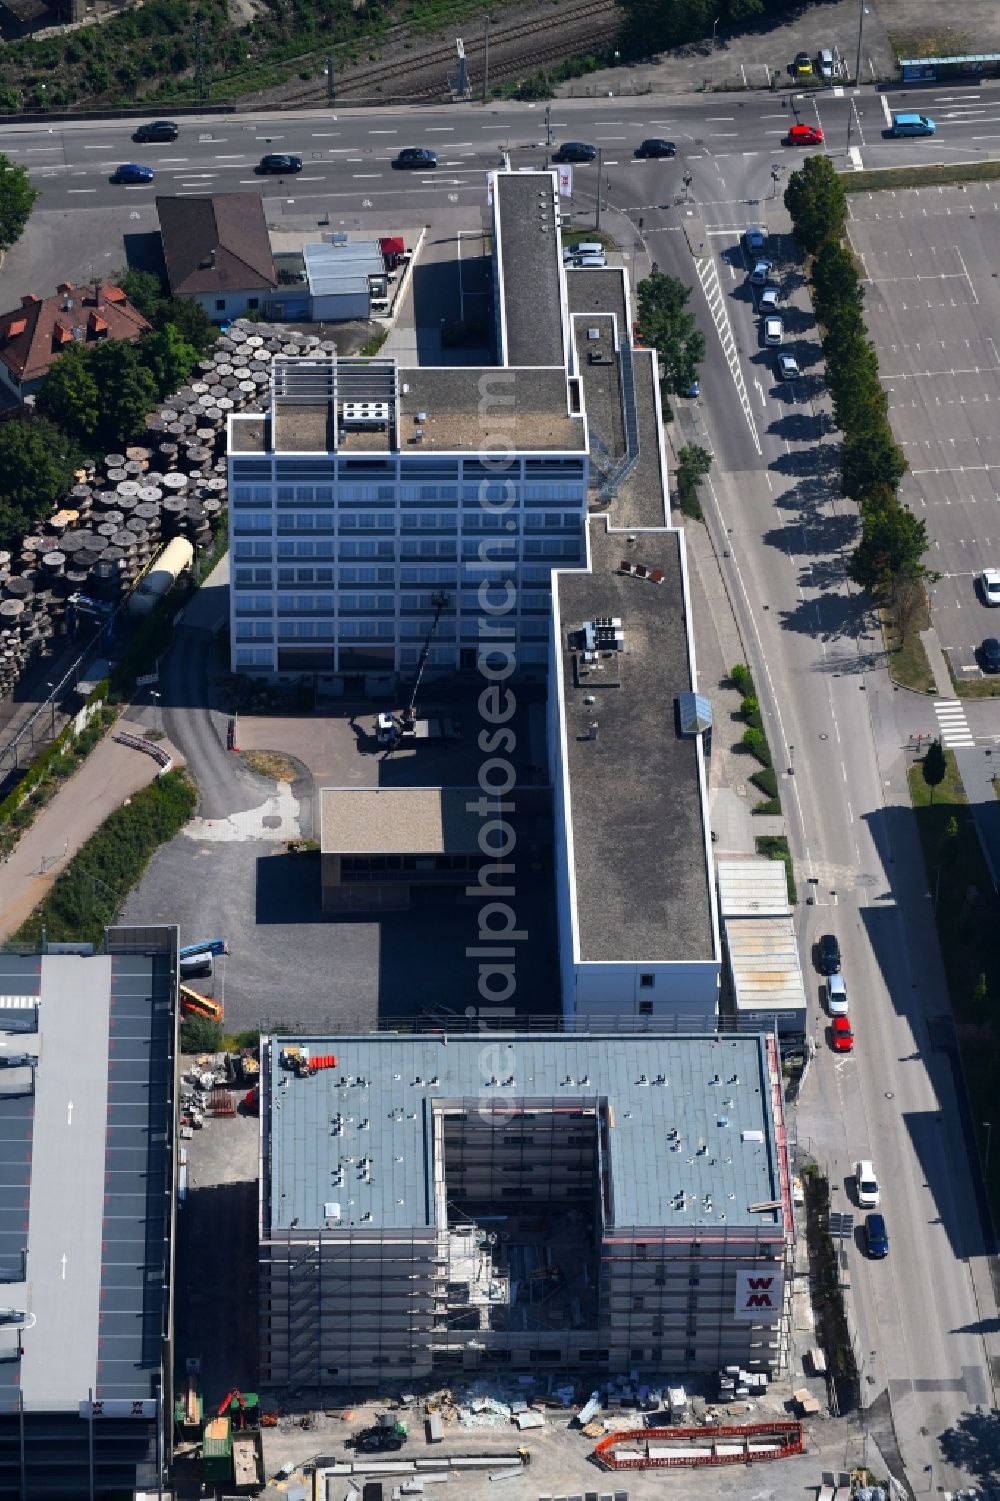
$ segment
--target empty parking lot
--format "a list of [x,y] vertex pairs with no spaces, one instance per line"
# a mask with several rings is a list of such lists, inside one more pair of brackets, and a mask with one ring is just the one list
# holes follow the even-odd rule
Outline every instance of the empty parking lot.
[[927,188],[851,196],[850,237],[866,274],[866,317],[878,355],[893,428],[910,466],[900,494],[926,523],[930,545],[926,562],[941,576],[931,587],[933,621],[958,683],[982,678],[978,650],[983,637],[1000,633],[1000,612],[987,608],[975,583],[983,566],[1000,565],[1000,263],[995,249],[1000,231],[1000,186],[973,182],[965,187]]

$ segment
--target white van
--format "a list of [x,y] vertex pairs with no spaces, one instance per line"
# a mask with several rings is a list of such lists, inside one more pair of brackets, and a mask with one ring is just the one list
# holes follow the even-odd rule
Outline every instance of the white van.
[[564,259],[571,258],[575,259],[584,256],[605,256],[605,246],[599,242],[581,242],[574,245],[565,246],[563,250]]
[[588,254],[571,258],[565,262],[565,269],[607,269],[607,263],[603,254],[599,255]]
[[202,953],[197,955],[181,956],[179,960],[179,970],[181,979],[184,980],[200,976],[211,976],[213,972],[213,956],[209,953]]

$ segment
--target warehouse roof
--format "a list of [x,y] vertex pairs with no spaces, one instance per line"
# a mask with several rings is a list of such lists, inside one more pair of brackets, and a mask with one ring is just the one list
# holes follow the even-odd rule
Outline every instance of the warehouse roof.
[[[553,578],[553,600],[561,682],[561,743],[572,880],[575,891],[578,957],[585,961],[684,961],[717,959],[718,949],[703,794],[696,739],[679,735],[673,714],[676,697],[692,688],[681,541],[676,530],[648,530],[630,536],[609,529],[604,518],[589,523],[591,570],[557,572]],[[600,619],[621,621],[622,650],[595,651],[589,662],[581,633],[588,623]]]
[[377,240],[350,242],[342,245],[329,243],[306,243],[303,247],[303,255],[310,293],[314,296],[320,296],[369,290],[369,276],[385,276],[384,259]]
[[805,1025],[806,996],[793,921],[790,916],[728,917],[724,929],[737,1016],[756,1013],[797,1012]]
[[791,914],[784,861],[760,858],[721,860],[716,863],[720,916],[724,918],[768,915],[785,916]]
[[320,789],[320,845],[322,854],[403,854],[478,853],[483,816],[468,811],[467,804],[482,796],[478,788],[406,787],[327,787]]
[[26,1055],[25,1065],[0,1070],[0,1268],[4,1305],[31,1315],[27,1322],[4,1326],[7,1342],[0,1363],[0,1415],[17,1411],[19,1399],[30,1413],[77,1412],[91,1389],[97,1399],[145,1400],[155,1395],[161,1367],[171,1175],[168,1136],[172,1040],[172,971],[167,960],[141,952],[86,956],[76,953],[0,957],[0,1034],[5,1059]]
[[565,369],[565,278],[562,266],[557,220],[558,199],[555,172],[496,172],[494,179],[494,255],[499,277],[500,364],[512,366],[559,366]]
[[[272,1040],[264,1072],[263,1114],[270,1178],[264,1183],[265,1235],[327,1228],[380,1231],[434,1226],[434,1106],[446,1103],[470,1108],[555,1105],[597,1110],[602,1119],[614,1226],[756,1228],[783,1233],[782,1210],[754,1208],[782,1199],[773,1105],[776,1067],[763,1036],[482,1035],[455,1034],[283,1037]],[[280,1054],[288,1047],[306,1047],[312,1057],[336,1058],[336,1063],[301,1078],[282,1065]]]

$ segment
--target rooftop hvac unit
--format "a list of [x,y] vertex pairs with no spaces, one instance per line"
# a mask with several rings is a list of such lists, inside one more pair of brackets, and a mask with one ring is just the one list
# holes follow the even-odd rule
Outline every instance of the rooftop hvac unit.
[[424,430],[419,428],[414,431],[413,438],[414,443],[422,443],[424,438]]
[[414,419],[415,423],[420,424],[426,423],[427,419],[427,415],[426,411],[419,411],[415,414]]

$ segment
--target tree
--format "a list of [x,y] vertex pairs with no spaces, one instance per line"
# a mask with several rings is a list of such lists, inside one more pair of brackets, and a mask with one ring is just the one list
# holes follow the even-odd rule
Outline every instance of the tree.
[[167,324],[162,330],[145,336],[140,345],[141,358],[154,377],[158,397],[162,399],[178,390],[188,378],[198,359],[198,351],[182,337],[175,325]]
[[931,793],[931,802],[933,802],[934,790],[944,779],[947,771],[947,760],[940,739],[934,739],[930,744],[921,762],[923,779]]
[[817,312],[822,319],[824,310],[829,306],[841,307],[853,303],[860,309],[864,294],[852,252],[846,247],[833,241],[828,241],[819,248],[812,269],[812,280],[817,296]]
[[155,324],[160,304],[163,299],[163,290],[160,278],[151,272],[130,268],[116,274],[114,280],[138,311],[151,323]]
[[14,165],[5,155],[0,154],[0,251],[10,248],[20,237],[27,223],[39,191],[31,185],[26,167]]
[[922,578],[926,572],[921,560],[927,546],[926,525],[894,497],[891,502],[879,506],[865,505],[862,509],[862,533],[860,541],[848,564],[848,575],[861,587],[877,594],[884,594],[897,578]]
[[854,500],[858,500],[872,484],[883,484],[895,491],[908,467],[905,457],[894,439],[888,423],[882,419],[869,429],[855,429],[846,433],[841,454],[843,492]]
[[697,492],[698,482],[710,471],[713,460],[711,454],[700,445],[686,445],[679,450],[676,477],[676,487],[681,511],[686,515],[695,519],[701,519],[701,509]]
[[17,551],[22,538],[35,520],[49,512],[71,487],[80,456],[74,446],[60,430],[47,420],[37,417],[29,419],[12,419],[0,424],[0,548]]
[[201,355],[219,338],[220,330],[211,321],[206,311],[196,302],[190,299],[169,297],[162,300],[154,321],[159,329],[172,324],[189,344]]
[[97,345],[88,352],[101,395],[101,413],[96,435],[99,444],[109,448],[122,446],[143,430],[148,416],[158,402],[156,382],[152,373],[144,364],[136,347],[122,339]]
[[642,342],[656,349],[660,363],[663,386],[669,392],[687,391],[696,379],[700,362],[704,358],[706,345],[704,336],[697,328],[693,314],[685,310],[691,290],[678,280],[656,270],[638,285],[638,331]]
[[48,416],[76,441],[85,446],[90,444],[97,430],[100,416],[100,394],[87,347],[75,343],[68,346],[52,364],[37,398],[37,409]]
[[158,398],[156,378],[143,361],[136,347],[122,339],[87,347],[74,344],[65,350],[53,364],[39,395],[38,407],[55,421],[79,444],[90,451],[121,446],[143,429],[148,414],[156,405]]
[[830,159],[825,156],[809,156],[801,168],[790,176],[784,195],[784,203],[792,219],[795,237],[806,254],[815,254],[826,241],[839,241],[842,237],[846,226],[847,202],[844,186]]

